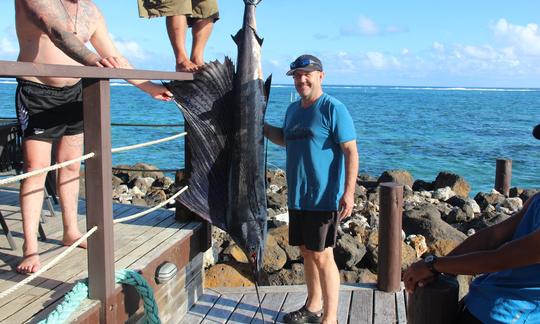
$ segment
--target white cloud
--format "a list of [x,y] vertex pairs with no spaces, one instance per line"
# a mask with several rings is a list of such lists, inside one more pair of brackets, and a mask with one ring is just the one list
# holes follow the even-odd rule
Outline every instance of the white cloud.
[[409,50],[408,48],[403,48],[401,52],[403,56],[404,55],[408,55],[410,51]]
[[517,48],[525,54],[535,56],[540,56],[540,35],[539,26],[534,23],[530,23],[524,26],[517,25],[509,23],[506,19],[502,18],[496,22],[492,28],[494,32],[495,36],[507,43],[509,46]]
[[360,16],[358,20],[358,26],[360,30],[361,33],[365,35],[375,35],[379,33],[379,29],[375,22],[372,20],[366,17],[362,16]]
[[392,56],[386,56],[382,53],[378,52],[367,52],[366,57],[369,63],[373,68],[381,70],[399,66],[401,65],[398,59]]
[[14,55],[18,53],[18,49],[16,44],[15,44],[6,37],[2,37],[0,40],[0,55],[4,55],[9,56]]
[[388,34],[398,33],[403,32],[407,30],[407,28],[402,28],[394,25],[390,25],[386,26],[377,24],[374,20],[368,17],[360,15],[355,23],[347,25],[341,27],[341,35],[350,36],[378,36]]
[[436,41],[434,43],[433,41],[432,48],[439,52],[444,52],[445,48],[444,45]]
[[111,36],[112,39],[119,52],[130,61],[137,60],[143,60],[148,59],[149,55],[143,48],[140,44],[135,41],[131,40],[127,40],[120,38],[116,38],[112,33]]

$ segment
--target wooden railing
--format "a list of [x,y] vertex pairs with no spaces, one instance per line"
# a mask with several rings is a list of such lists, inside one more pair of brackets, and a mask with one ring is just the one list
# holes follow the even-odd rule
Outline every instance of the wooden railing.
[[194,76],[190,73],[115,69],[79,66],[54,65],[7,61],[0,61],[0,77],[20,77],[27,76],[83,78],[84,140],[85,152],[94,152],[96,156],[86,161],[86,202],[87,228],[98,227],[97,232],[88,239],[88,260],[89,298],[101,301],[100,323],[115,323],[116,305],[113,298],[115,287],[113,219],[112,198],[112,171],[110,117],[110,79],[174,80],[192,80]]

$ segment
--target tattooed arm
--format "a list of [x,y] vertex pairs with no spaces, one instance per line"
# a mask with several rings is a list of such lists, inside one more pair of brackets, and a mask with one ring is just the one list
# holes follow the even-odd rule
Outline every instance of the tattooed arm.
[[29,15],[34,21],[36,25],[44,31],[55,45],[70,57],[76,61],[84,65],[98,65],[100,58],[97,54],[88,49],[85,45],[73,32],[68,30],[69,18],[64,11],[64,9],[59,1],[49,0],[17,0],[22,2]]
[[[109,34],[105,20],[101,13],[96,9],[97,14],[96,18],[97,24],[96,30],[92,35],[90,41],[102,58],[99,62],[102,65],[106,67],[116,68],[133,69],[133,66],[122,55],[116,48]],[[147,80],[126,80],[148,94],[155,99],[166,101],[171,100],[173,95],[168,89],[161,85],[159,85]]]

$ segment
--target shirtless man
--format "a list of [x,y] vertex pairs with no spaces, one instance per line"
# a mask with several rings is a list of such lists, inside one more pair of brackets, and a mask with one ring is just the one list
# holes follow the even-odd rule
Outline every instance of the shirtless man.
[[[117,68],[132,68],[125,58],[118,52],[109,36],[103,16],[91,0],[15,0],[17,34],[20,48],[18,61],[49,64],[82,65]],[[81,80],[77,78],[37,77],[25,77],[18,80],[16,95],[16,109],[23,141],[24,168],[26,172],[50,166],[52,141],[58,141],[57,162],[64,162],[81,156],[83,151],[82,92]],[[36,272],[41,267],[38,252],[37,232],[43,199],[43,190],[46,174],[41,174],[22,181],[20,188],[20,201],[24,236],[23,257],[16,270],[22,273]],[[63,245],[69,245],[81,237],[77,224],[77,209],[80,162],[58,170],[58,188],[63,221]],[[127,80],[157,100],[170,100],[172,95],[165,87],[144,80]],[[97,52],[96,54],[85,46],[87,42],[91,43]],[[86,242],[80,245],[85,248]]]

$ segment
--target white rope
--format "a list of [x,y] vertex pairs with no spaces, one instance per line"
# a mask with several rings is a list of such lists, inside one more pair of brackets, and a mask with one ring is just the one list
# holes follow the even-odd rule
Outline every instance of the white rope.
[[111,151],[112,153],[116,153],[130,150],[143,147],[152,145],[172,140],[186,135],[188,133],[184,132],[169,137],[163,138],[159,140],[150,141],[145,143],[143,143],[127,146],[117,148],[113,148]]
[[33,280],[52,267],[58,263],[62,259],[70,253],[81,243],[93,234],[99,227],[95,226],[91,229],[84,235],[71,245],[64,251],[53,259],[53,260],[36,272],[26,278],[0,294],[0,299],[4,298],[22,286]]
[[92,152],[92,153],[87,154],[75,159],[67,161],[50,166],[46,168],[36,170],[19,175],[12,177],[0,180],[0,186],[13,182],[25,179],[39,174],[48,172],[54,170],[56,170],[69,165],[75,163],[86,160],[94,156],[96,154]]
[[172,203],[176,197],[177,197],[188,189],[188,185],[182,188],[182,189],[172,196],[167,200],[163,202],[158,205],[151,208],[140,213],[125,217],[113,220],[114,225],[115,224],[127,221],[141,217],[154,211],[162,207],[168,203],[170,202]]

